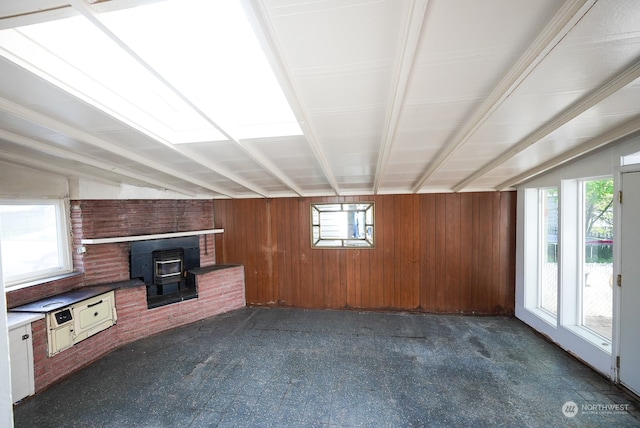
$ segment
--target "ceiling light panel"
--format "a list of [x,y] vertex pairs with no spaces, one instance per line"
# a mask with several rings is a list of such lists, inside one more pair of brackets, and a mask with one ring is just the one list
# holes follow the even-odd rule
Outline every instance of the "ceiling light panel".
[[105,14],[102,20],[113,32],[226,132],[235,139],[255,138],[303,134],[243,10],[238,1],[180,0],[161,2]]
[[[99,14],[98,18],[115,37],[110,36],[81,16],[27,26],[0,32],[0,53],[22,66],[157,140],[172,144],[234,139],[288,135],[300,135],[301,131],[240,5],[230,1],[214,2],[195,0],[156,3]],[[143,62],[137,60],[117,44],[118,39],[132,49]],[[149,70],[149,65],[160,75],[160,80]]]
[[112,41],[83,17],[77,16],[61,20],[53,21],[0,32],[0,43],[5,50],[4,55],[29,70],[126,123],[155,138],[164,138],[170,142],[183,142],[193,138],[224,138],[221,134]]

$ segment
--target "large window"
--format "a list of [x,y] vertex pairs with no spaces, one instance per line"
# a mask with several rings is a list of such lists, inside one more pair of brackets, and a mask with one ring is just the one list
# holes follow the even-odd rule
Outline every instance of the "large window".
[[578,324],[591,330],[610,340],[612,336],[613,280],[613,206],[614,186],[613,179],[600,179],[596,180],[585,180],[580,183],[581,203],[582,214],[580,232],[580,247],[582,251],[578,268],[581,274],[580,295],[580,308]]
[[557,324],[558,305],[559,251],[559,194],[557,186],[548,188],[528,189],[525,195],[526,214],[525,219],[525,267],[526,289],[525,306],[546,321],[553,325]]
[[528,188],[525,193],[524,264],[525,271],[524,306],[535,315],[555,327],[563,326],[567,330],[584,338],[608,351],[612,338],[613,289],[613,225],[614,183],[612,178],[593,178],[561,180],[561,187]]
[[518,189],[518,242],[516,301],[516,316],[601,372],[615,377],[617,338],[615,317],[620,288],[616,284],[616,276],[620,267],[614,240],[621,232],[615,230],[619,207],[616,178],[606,173],[609,168],[590,161],[586,165],[575,163],[542,177]]
[[540,273],[539,274],[539,307],[549,312],[554,315],[557,315],[558,289],[558,188],[539,189],[539,204],[540,210],[539,217],[540,221],[539,228],[539,254],[538,256]]
[[5,284],[9,288],[31,281],[72,271],[64,201],[50,201],[0,201],[0,242],[2,246],[2,268]]

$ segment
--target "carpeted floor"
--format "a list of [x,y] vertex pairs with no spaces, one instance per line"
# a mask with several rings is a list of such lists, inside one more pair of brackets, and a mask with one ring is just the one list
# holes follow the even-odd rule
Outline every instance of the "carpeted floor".
[[156,335],[120,348],[95,363],[15,407],[15,427],[214,427],[355,426],[378,427],[423,426],[433,427],[472,426],[542,427],[575,426],[640,427],[640,414],[637,403],[599,375],[548,342],[515,318],[257,308],[246,308]]

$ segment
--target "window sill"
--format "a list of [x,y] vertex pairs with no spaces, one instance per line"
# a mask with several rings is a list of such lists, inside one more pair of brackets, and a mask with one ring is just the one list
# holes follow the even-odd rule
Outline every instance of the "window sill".
[[46,277],[35,280],[9,286],[5,286],[5,293],[6,293],[34,286],[40,285],[51,282],[65,279],[80,275],[83,273],[74,271],[68,273],[51,276]]
[[610,340],[600,335],[593,332],[587,328],[577,325],[565,325],[563,327],[575,334],[584,340],[590,343],[594,346],[611,355],[612,349],[612,344]]
[[553,328],[558,328],[558,322],[556,316],[545,310],[535,307],[527,307],[526,310],[548,324]]

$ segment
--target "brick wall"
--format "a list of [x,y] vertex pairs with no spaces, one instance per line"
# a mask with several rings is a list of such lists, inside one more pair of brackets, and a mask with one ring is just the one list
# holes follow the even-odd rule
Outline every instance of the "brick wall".
[[152,234],[207,229],[213,228],[213,202],[209,200],[82,200],[72,202],[72,221],[81,222],[82,238],[104,238],[118,236],[126,236]]
[[[81,246],[80,239],[90,239],[179,232],[213,229],[213,202],[208,200],[84,200],[80,201],[72,201],[72,227],[74,231],[74,265],[84,269],[86,284],[96,284],[116,282],[129,279],[129,257],[130,243],[86,245],[86,252],[79,254],[75,250]],[[215,263],[215,244],[212,236],[202,237],[200,238],[201,252],[201,266],[207,266]]]
[[212,265],[216,263],[215,239],[215,235],[201,235],[199,243],[200,249],[200,266],[208,266]]
[[139,286],[116,289],[116,308],[118,319],[116,325],[95,335],[52,357],[47,357],[47,341],[46,324],[43,319],[32,324],[34,353],[35,388],[38,393],[58,380],[78,369],[91,363],[119,346],[171,328],[195,322],[199,320],[245,306],[244,267],[238,266],[224,269],[216,270],[197,276],[198,298],[184,301],[152,309],[147,309],[146,290],[142,282]]
[[9,309],[18,306],[41,299],[56,295],[84,285],[84,276],[81,274],[62,279],[48,282],[41,284],[12,291],[6,293],[7,306]]
[[[85,253],[75,251],[82,246],[81,239],[116,237],[213,229],[213,202],[208,200],[83,200],[71,202],[71,216],[74,268],[80,274],[6,293],[8,309],[87,285],[111,283],[130,280],[129,261],[130,243],[85,245]],[[152,334],[245,306],[244,270],[241,266],[206,273],[197,278],[199,298],[148,310],[144,285],[116,290],[117,325],[95,335],[52,357],[47,357],[47,335],[45,320],[40,320],[32,324],[34,353],[36,392],[40,391],[65,376],[99,358],[119,346]],[[201,266],[209,266],[216,263],[215,239],[213,235],[200,236]]]
[[[73,238],[73,258],[74,268],[80,275],[7,292],[7,307],[10,308],[58,294],[83,286],[124,281],[129,279],[129,261],[130,243],[124,243],[89,245],[84,246],[87,252],[81,253],[76,250],[82,246],[81,239],[102,238],[213,229],[213,202],[209,200],[82,200],[71,202],[71,222]],[[216,263],[214,235],[200,236],[201,266],[208,266]]]

